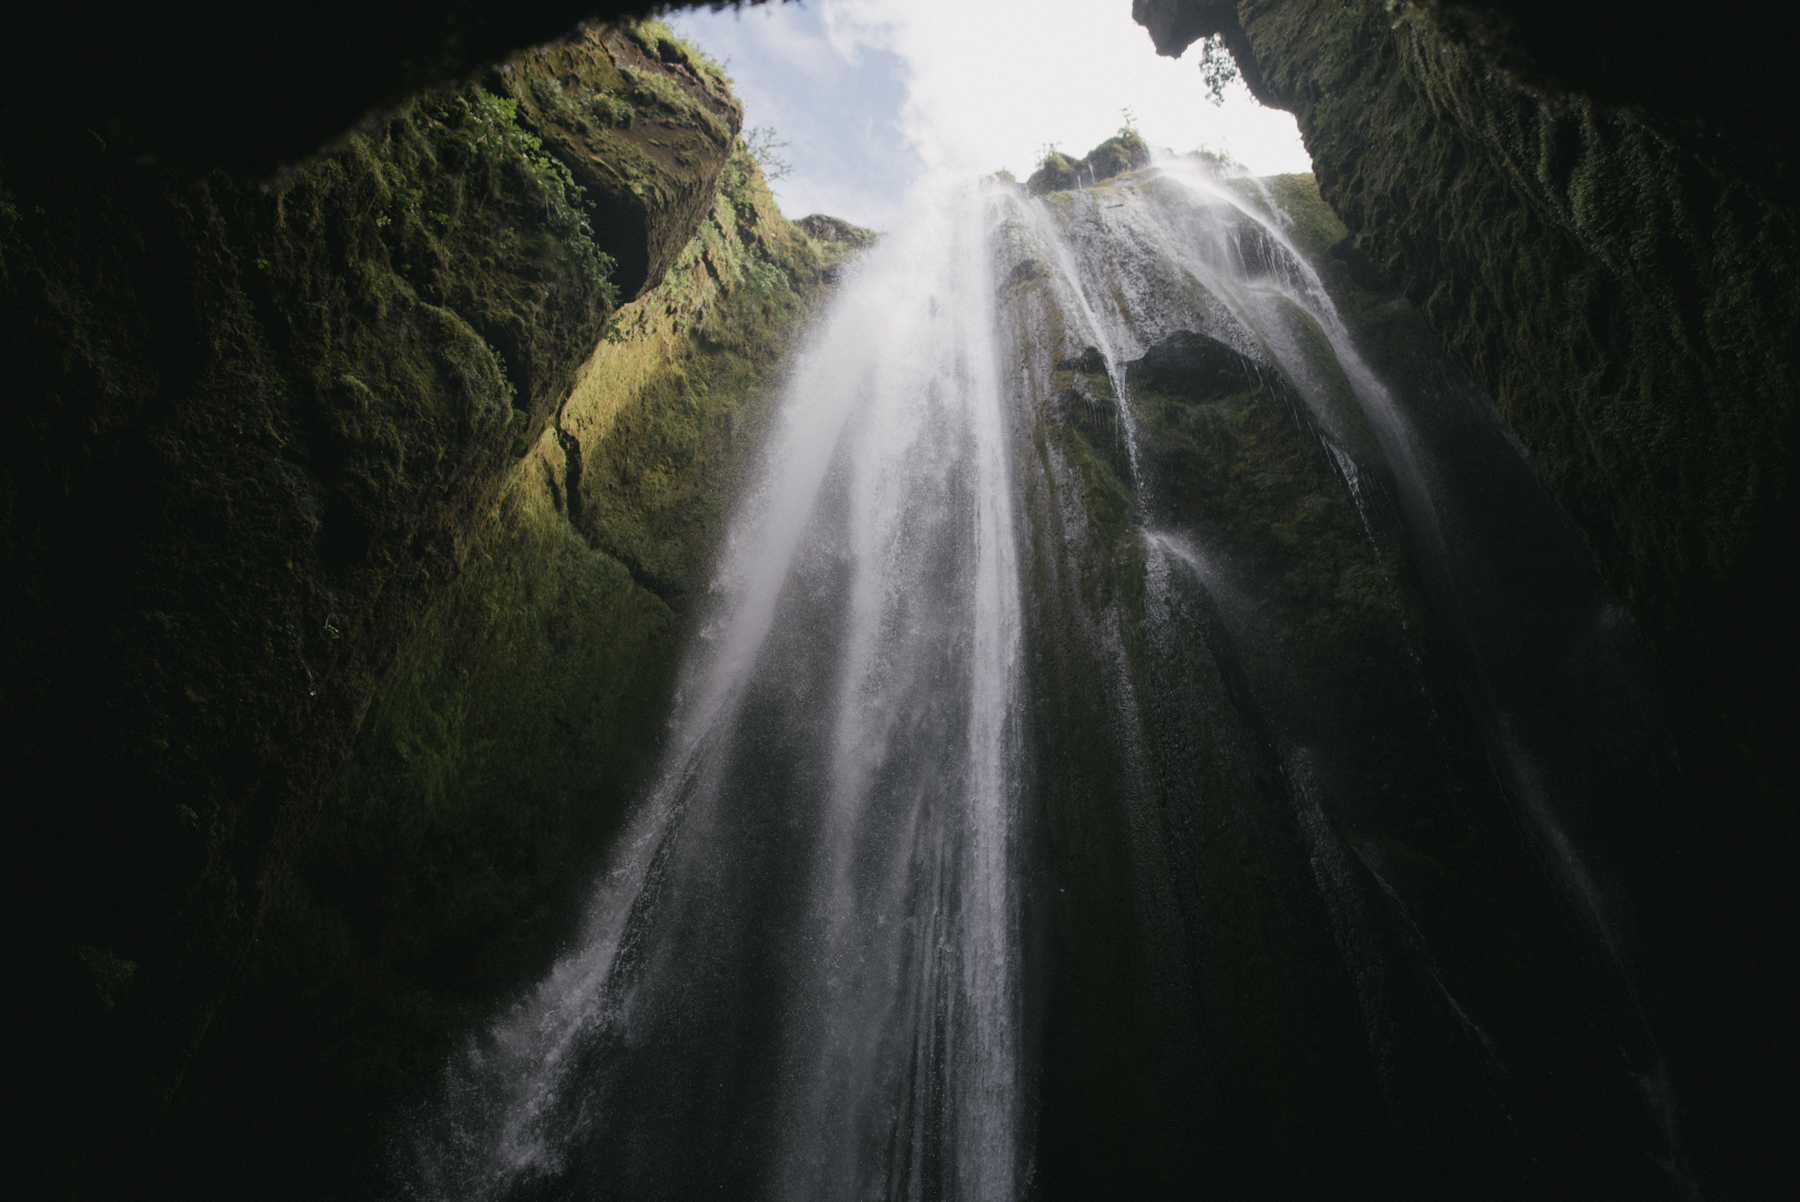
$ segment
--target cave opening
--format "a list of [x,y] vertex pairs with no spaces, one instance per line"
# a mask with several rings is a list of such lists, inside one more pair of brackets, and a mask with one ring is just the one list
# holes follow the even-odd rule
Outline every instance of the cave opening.
[[1778,1197],[1792,1175],[1794,747],[1795,289],[1791,133],[1754,29],[1713,22],[1667,70],[1678,11],[1583,3],[1583,30],[1534,4],[1140,0],[1130,10],[852,1],[716,12],[414,2],[385,12],[23,5],[6,16],[0,133],[0,337],[12,375],[1,443],[8,990],[8,1172],[31,1196],[658,1197]]

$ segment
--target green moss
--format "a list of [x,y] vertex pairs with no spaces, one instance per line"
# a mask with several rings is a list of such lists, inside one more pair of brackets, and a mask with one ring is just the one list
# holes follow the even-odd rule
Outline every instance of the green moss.
[[1059,151],[1051,151],[1027,180],[1027,188],[1032,195],[1042,195],[1052,192],[1069,190],[1079,187],[1081,182],[1080,174],[1082,163]]
[[1149,147],[1135,129],[1126,128],[1099,144],[1084,157],[1083,162],[1089,171],[1089,182],[1110,178],[1148,165],[1150,156]]
[[605,126],[629,128],[636,116],[636,111],[631,105],[619,98],[606,93],[601,93],[589,99],[588,108],[591,115]]
[[[1111,398],[1097,353],[1062,362],[1039,378],[1042,351],[1067,335],[1029,260],[1002,287],[1037,400],[1035,429],[1018,461],[1030,713],[1051,897],[1041,1121],[1040,1170],[1094,1191],[1153,1195],[1160,1180],[1206,1176],[1230,1192],[1330,1193],[1330,1177],[1355,1162],[1359,1181],[1401,1181],[1408,1171],[1384,1141],[1388,1113],[1426,1133],[1420,1163],[1448,1168],[1516,1138],[1457,1032],[1439,1024],[1440,988],[1416,969],[1419,939],[1517,1054],[1571,1076],[1615,1073],[1591,1026],[1617,1020],[1600,989],[1581,986],[1582,956],[1494,778],[1448,652],[1427,609],[1392,477],[1322,329],[1296,306],[1283,317],[1310,405],[1283,374],[1199,334],[1172,334],[1125,368],[1139,451],[1135,468],[1110,448]],[[1446,372],[1431,332],[1387,287],[1363,288],[1332,217],[1304,180],[1267,181],[1375,371],[1407,396]],[[1354,492],[1321,430],[1358,460]],[[1478,478],[1463,482],[1495,508],[1511,502]],[[1307,1158],[1281,1158],[1302,1131],[1314,1133]]]
[[1234,578],[1263,597],[1250,616],[1256,645],[1283,649],[1264,666],[1308,726],[1329,720],[1312,699],[1332,696],[1334,680],[1343,686],[1411,658],[1401,631],[1422,626],[1423,610],[1417,596],[1401,583],[1409,573],[1398,551],[1405,543],[1391,528],[1373,543],[1364,518],[1309,424],[1305,406],[1281,382],[1220,345],[1188,337],[1177,357],[1146,359],[1132,366],[1132,398],[1143,430],[1145,463],[1163,523],[1188,532]]
[[[1310,173],[1267,176],[1262,181],[1284,216],[1292,221],[1283,231],[1306,259],[1316,263],[1326,261],[1331,248],[1347,237],[1347,231],[1319,194],[1316,177]],[[1246,199],[1260,200],[1258,196]]]
[[[1177,587],[1152,589],[1142,523],[1188,530],[1232,525],[1244,567],[1264,567],[1284,582],[1297,561],[1333,585],[1331,553],[1310,540],[1335,534],[1346,506],[1340,492],[1310,496],[1336,482],[1286,403],[1258,393],[1252,372],[1200,395],[1132,376],[1143,476],[1135,479],[1122,442],[1117,402],[1097,351],[1058,363],[1045,381],[1017,499],[1030,537],[1023,556],[1033,766],[1053,890],[1047,921],[1053,967],[1046,985],[1046,1053],[1040,1165],[1082,1188],[1151,1192],[1167,1175],[1201,1173],[1233,1181],[1237,1163],[1266,1164],[1267,1151],[1374,1088],[1355,1056],[1355,1020],[1344,1004],[1337,961],[1259,713],[1211,610]],[[1048,299],[1036,276],[1020,272],[1003,303],[1033,313]],[[1234,510],[1192,502],[1223,471]],[[1053,347],[1062,333],[1053,313],[1029,326]],[[1277,1083],[1302,1077],[1315,1084],[1301,1103]],[[1329,1125],[1354,1149],[1368,1133],[1349,1134],[1338,1119]]]

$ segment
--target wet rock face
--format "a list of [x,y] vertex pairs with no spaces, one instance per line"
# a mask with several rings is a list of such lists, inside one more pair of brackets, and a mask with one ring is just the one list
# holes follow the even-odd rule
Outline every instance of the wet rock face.
[[[1400,487],[1332,350],[1289,351],[1281,367],[1235,348],[1280,344],[1274,322],[1236,343],[1203,302],[1155,327],[1120,305],[1143,353],[1109,365],[1062,302],[1041,243],[1021,232],[1001,262],[1003,335],[1020,356],[1020,399],[1036,423],[1017,451],[1030,671],[1052,900],[1038,1163],[1047,1197],[1164,1197],[1174,1188],[1232,1196],[1521,1196],[1546,1180],[1569,1192],[1669,1197],[1643,1153],[1611,1034],[1595,1037],[1595,1018],[1610,1013],[1508,808],[1462,699],[1425,566],[1399,501]],[[1363,291],[1348,275],[1327,285],[1392,394],[1463,423],[1430,332],[1386,287]],[[1157,241],[1140,226],[1108,230],[1094,217],[1166,193],[1167,176],[1045,202],[1046,222],[1069,232],[1087,296],[1145,296],[1142,279],[1086,239]],[[1532,480],[1490,423],[1438,443],[1481,496],[1485,523],[1530,527],[1555,509],[1507,506],[1504,493]],[[1315,269],[1344,236],[1305,177],[1261,181]],[[1221,256],[1254,280],[1273,265],[1230,253]],[[1470,1041],[1470,1013],[1508,1034]],[[1479,1046],[1519,1058],[1484,1072]],[[1443,981],[1456,981],[1460,1010],[1441,1009]],[[1133,425],[1130,454],[1118,437],[1122,405]]]
[[1129,365],[1129,377],[1134,389],[1142,389],[1200,400],[1254,388],[1255,366],[1241,354],[1215,339],[1188,331],[1179,331],[1150,347],[1143,356]]
[[[1789,618],[1800,592],[1790,533],[1800,525],[1794,449],[1800,442],[1800,389],[1787,350],[1800,339],[1800,240],[1789,174],[1792,116],[1754,39],[1729,20],[1699,22],[1691,7],[1483,2],[1410,5],[1243,0],[1232,15],[1244,42],[1228,40],[1265,100],[1295,112],[1325,198],[1355,236],[1353,247],[1331,252],[1330,278],[1397,286],[1494,401],[1592,550],[1603,576],[1693,699],[1680,736],[1684,779],[1616,833],[1643,871],[1643,906],[1711,1124],[1719,1176],[1754,1197],[1793,1176],[1792,1153],[1768,1116],[1796,1113],[1792,1067],[1800,1057],[1773,980],[1791,974],[1796,905],[1781,884],[1799,841],[1793,822],[1800,643]],[[1165,54],[1227,19],[1221,4],[1144,5],[1140,12]],[[1655,36],[1666,40],[1628,64],[1623,50]],[[1682,819],[1664,828],[1650,811],[1666,802]],[[1727,62],[1742,79],[1717,78]]]
[[[1800,592],[1791,557],[1770,551],[1800,517],[1791,450],[1800,434],[1800,390],[1782,349],[1800,335],[1800,276],[1792,199],[1770,190],[1764,168],[1732,174],[1726,129],[1707,142],[1676,118],[1689,94],[1681,80],[1629,94],[1643,110],[1610,109],[1577,92],[1534,92],[1492,69],[1495,55],[1522,62],[1542,31],[1523,18],[1475,21],[1469,14],[1520,7],[1497,4],[1425,7],[1248,0],[1229,13],[1219,4],[1147,5],[1139,15],[1168,54],[1198,29],[1233,26],[1246,40],[1233,44],[1265,100],[1296,112],[1323,190],[1374,266],[1417,304],[1460,362],[1488,389],[1588,538],[1607,578],[1646,635],[1792,778],[1796,763],[1786,744],[1797,713],[1786,682],[1800,666],[1800,646],[1782,618]],[[1343,270],[1369,270],[1342,254]],[[1449,24],[1468,35],[1446,40]]]

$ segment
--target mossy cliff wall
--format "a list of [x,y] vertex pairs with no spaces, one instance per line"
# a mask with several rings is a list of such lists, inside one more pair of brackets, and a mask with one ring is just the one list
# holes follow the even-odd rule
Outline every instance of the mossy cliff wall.
[[[1791,349],[1800,337],[1800,235],[1790,174],[1791,108],[1743,26],[1689,14],[1691,46],[1666,6],[1648,6],[1629,36],[1602,20],[1562,40],[1553,32],[1604,4],[1568,6],[1567,13],[1525,3],[1412,4],[1291,0],[1141,2],[1135,10],[1166,54],[1213,32],[1226,38],[1259,98],[1295,112],[1324,196],[1374,263],[1418,307],[1457,363],[1489,392],[1592,549],[1600,570],[1693,700],[1681,738],[1681,776],[1621,815],[1620,838],[1637,841],[1638,896],[1689,1039],[1719,1148],[1741,1188],[1765,1188],[1791,1171],[1777,1131],[1795,1112],[1795,1047],[1774,982],[1789,973],[1797,909],[1780,883],[1795,847],[1800,641],[1788,616],[1800,594],[1791,542],[1800,517],[1794,455],[1800,442]],[[1660,28],[1669,47],[1626,65],[1626,49]],[[1734,60],[1746,77],[1711,93],[1701,84]],[[1695,71],[1645,67],[1693,55]]]
[[[780,216],[754,163],[741,152],[729,162],[713,209],[661,285],[617,311],[618,342],[604,342],[583,367],[556,420],[512,468],[491,508],[474,527],[462,573],[424,616],[375,694],[348,763],[323,788],[318,836],[276,879],[259,951],[204,1044],[170,1123],[187,1141],[169,1159],[175,1170],[224,1197],[267,1192],[276,1181],[294,1198],[351,1188],[377,1194],[384,1141],[395,1137],[395,1106],[434,1085],[452,1047],[513,992],[541,975],[580,917],[582,894],[642,775],[653,767],[685,622],[782,361],[844,244],[816,242]],[[273,1078],[288,1084],[273,1096],[261,1086]]]
[[1794,780],[1797,708],[1790,682],[1800,665],[1800,643],[1786,618],[1800,592],[1793,558],[1778,550],[1800,518],[1800,489],[1793,475],[1800,409],[1789,353],[1800,332],[1800,238],[1792,190],[1746,172],[1735,175],[1699,149],[1692,129],[1664,112],[1688,112],[1683,79],[1672,75],[1662,93],[1633,94],[1639,109],[1606,108],[1580,93],[1527,90],[1465,42],[1448,40],[1429,6],[1290,0],[1247,0],[1240,4],[1162,5],[1159,46],[1169,53],[1209,26],[1224,30],[1264,100],[1296,113],[1325,196],[1383,270],[1420,307],[1458,361],[1488,389],[1588,538],[1604,573],[1648,637],[1785,779]]
[[[1591,664],[1644,653],[1595,616],[1616,612],[1568,523],[1417,313],[1366,263],[1307,175],[1230,182],[1243,206],[1199,204],[1176,163],[1021,203],[999,226],[1000,329],[1013,380],[1032,775],[1045,864],[1034,997],[1042,1025],[1036,1162],[1044,1197],[1680,1197],[1680,1182],[1628,1069],[1643,1053],[1631,1004],[1593,955],[1532,840],[1486,734],[1462,632],[1483,627],[1491,684],[1529,659],[1530,697],[1502,685],[1520,730],[1568,725],[1593,753],[1577,773],[1609,820],[1663,767],[1638,729],[1591,739],[1620,676]],[[1254,277],[1292,280],[1286,257],[1243,209],[1260,209],[1321,280],[1348,338],[1337,345],[1319,318]],[[1359,359],[1381,382],[1419,441],[1400,472],[1350,376]],[[1087,302],[1063,286],[1043,231],[1053,226],[1082,272]],[[1172,227],[1187,235],[1193,258],[1165,263],[1133,252]],[[1459,597],[1443,581],[1479,559],[1495,597]],[[1429,457],[1435,518],[1422,523],[1406,492]],[[1086,303],[1117,316],[1102,327],[1124,363],[1088,345]],[[1209,263],[1248,285],[1234,305],[1217,301]],[[1453,566],[1433,542],[1436,528],[1470,554]]]
[[[489,73],[477,86],[421,100],[269,187],[115,158],[96,141],[0,154],[0,333],[9,373],[4,440],[4,718],[9,923],[8,1075],[21,1116],[7,1131],[9,1176],[93,1190],[111,1151],[157,1129],[159,1150],[228,1184],[256,1158],[320,1159],[296,1123],[321,1123],[346,1157],[378,1137],[365,1120],[418,1083],[449,1034],[547,956],[572,879],[654,734],[652,714],[682,605],[704,560],[762,384],[836,253],[783,221],[735,137],[741,114],[717,68],[651,26],[585,33]],[[216,1015],[220,1053],[183,1075]]]

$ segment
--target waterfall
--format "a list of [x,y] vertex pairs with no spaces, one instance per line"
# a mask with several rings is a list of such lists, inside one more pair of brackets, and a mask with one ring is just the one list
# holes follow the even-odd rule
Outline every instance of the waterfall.
[[1021,1168],[1018,683],[1019,597],[982,198],[967,190],[928,200],[848,274],[829,314],[794,362],[758,479],[733,519],[704,626],[685,666],[660,777],[597,889],[581,946],[452,1066],[445,1105],[419,1128],[411,1192],[429,1198],[631,1197],[982,1199],[1014,1197]]
[[579,944],[451,1064],[442,1101],[415,1125],[406,1189],[428,1199],[664,1198],[990,1200],[1216,1193],[1222,1196],[1471,1196],[1699,1196],[1675,1070],[1609,838],[1624,805],[1655,801],[1668,755],[1656,673],[1522,449],[1400,300],[1327,285],[1315,230],[1264,181],[1225,180],[1191,161],[1163,159],[1151,168],[1038,199],[998,186],[931,194],[854,267],[793,364],[760,465],[734,514],[681,676],[661,767],[597,883]]

